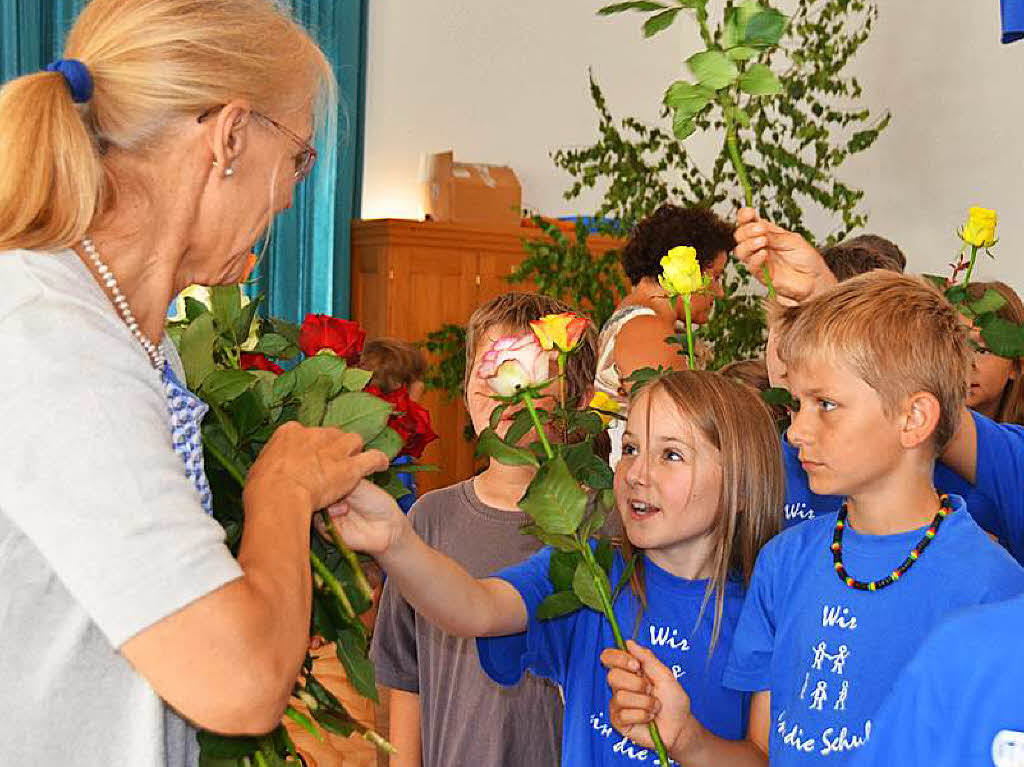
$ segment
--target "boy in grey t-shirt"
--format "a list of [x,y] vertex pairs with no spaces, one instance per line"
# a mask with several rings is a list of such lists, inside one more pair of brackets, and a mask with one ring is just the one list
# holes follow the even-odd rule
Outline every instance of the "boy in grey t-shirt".
[[[391,688],[391,740],[399,747],[401,764],[415,764],[414,752],[420,751],[422,767],[525,765],[540,767],[559,764],[563,704],[558,689],[546,680],[528,676],[514,688],[500,687],[481,671],[474,642],[447,635],[416,614],[389,582],[385,584],[371,652],[379,681]],[[458,561],[475,577],[483,577],[528,558],[541,547],[537,540],[520,532],[529,519],[517,506],[535,471],[530,467],[508,467],[492,459],[486,469],[473,479],[424,495],[409,513],[414,528],[427,544]],[[565,303],[536,294],[508,293],[491,300],[473,313],[468,326],[466,378],[464,382],[467,404],[477,435],[487,426],[494,405],[488,385],[475,375],[482,355],[500,337],[531,332],[529,323],[549,314],[573,311]],[[567,366],[567,395],[572,401],[587,400],[595,373],[596,333],[589,327]],[[419,717],[408,714],[418,704]],[[498,430],[508,429],[510,421],[505,420]]]

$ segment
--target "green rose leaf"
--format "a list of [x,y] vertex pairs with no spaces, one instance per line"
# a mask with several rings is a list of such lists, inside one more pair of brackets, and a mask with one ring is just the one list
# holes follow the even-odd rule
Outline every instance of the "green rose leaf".
[[389,427],[385,427],[374,439],[365,445],[365,449],[377,449],[384,453],[390,460],[394,460],[404,445],[404,442],[400,435],[393,429]]
[[1002,357],[1012,358],[1024,356],[1024,328],[997,316],[987,321],[981,331],[981,336],[987,347],[992,353]]
[[368,371],[360,368],[350,367],[345,370],[342,379],[342,385],[345,391],[362,391],[369,382],[373,375],[373,371]]
[[259,397],[264,407],[269,409],[275,401],[274,388],[278,376],[269,371],[257,370],[248,371],[257,380],[253,390]]
[[539,620],[548,620],[564,616],[582,608],[583,604],[573,591],[558,591],[545,598],[537,608],[536,615]]
[[258,378],[256,387],[244,392],[234,400],[231,406],[231,411],[240,437],[247,438],[265,424],[269,418],[269,412],[256,390],[259,385]]
[[570,472],[563,457],[558,454],[538,471],[520,502],[520,506],[540,528],[549,533],[568,535],[575,533],[585,515],[587,499],[586,495]]
[[275,333],[280,335],[287,339],[292,345],[298,347],[301,330],[299,326],[279,318],[271,318],[269,322]]
[[327,376],[333,383],[331,394],[336,394],[341,391],[343,382],[343,374],[346,370],[346,363],[344,359],[332,354],[319,354],[304,360],[294,368],[296,379],[294,393],[300,395],[305,391],[321,376]]
[[500,438],[492,428],[487,428],[480,435],[477,442],[476,455],[492,457],[500,463],[512,466],[539,466],[539,462],[529,449],[511,445]]
[[776,76],[767,65],[756,63],[740,75],[739,82],[740,89],[748,94],[760,96],[780,94],[783,90],[781,84]]
[[291,344],[287,339],[280,335],[275,333],[265,333],[261,337],[255,349],[256,352],[263,354],[269,357],[277,357],[288,348]]
[[749,18],[745,26],[744,35],[744,42],[748,45],[754,47],[769,47],[777,45],[781,39],[785,31],[788,19],[785,15],[774,9],[762,9]]
[[276,377],[273,386],[273,394],[275,401],[279,401],[289,396],[294,392],[299,377],[294,369],[285,372]]
[[696,85],[684,80],[680,80],[671,84],[665,93],[664,102],[669,108],[675,110],[677,119],[680,115],[687,118],[697,115],[706,108],[714,96],[714,91],[702,85]]
[[261,295],[254,300],[252,300],[242,308],[236,320],[234,327],[234,337],[237,344],[244,344],[249,337],[258,308],[263,299]]
[[673,23],[681,8],[671,8],[655,15],[649,18],[643,25],[643,33],[645,38],[649,38],[667,28]]
[[410,491],[397,476],[399,472],[396,469],[392,468],[383,472],[379,472],[371,475],[371,480],[382,489],[389,493],[393,498],[398,499],[408,495]]
[[208,307],[202,302],[190,296],[186,296],[184,300],[186,319],[189,323],[193,321],[203,314],[209,311]]
[[623,571],[616,586],[612,599],[613,603],[623,589],[627,586],[639,560],[639,554],[634,554],[630,559]]
[[204,400],[212,404],[222,405],[232,401],[256,384],[256,377],[246,371],[230,369],[213,371],[205,378],[201,388]]
[[239,759],[247,756],[251,756],[258,750],[259,742],[257,738],[248,736],[231,736],[221,735],[205,731],[199,731],[198,738],[204,756],[220,759]]
[[321,425],[336,427],[346,432],[359,434],[366,443],[371,442],[385,427],[393,409],[392,405],[372,395],[361,392],[351,392],[337,395],[328,405]]
[[572,536],[560,534],[552,534],[548,533],[535,524],[526,524],[519,531],[525,535],[530,535],[538,539],[544,544],[562,552],[574,552],[578,551],[578,545],[576,541]]
[[739,74],[736,64],[732,61],[721,50],[708,50],[697,53],[686,60],[690,69],[702,85],[715,91],[726,87],[735,82]]
[[359,693],[374,702],[379,703],[376,687],[373,663],[367,658],[365,643],[362,637],[350,630],[339,632],[338,639],[336,643],[336,654],[339,661],[343,664],[348,678]]
[[219,331],[233,333],[235,324],[242,310],[241,301],[241,291],[237,285],[230,286],[214,286],[210,288],[210,298],[213,315]]
[[301,396],[298,414],[298,419],[301,424],[308,427],[319,427],[323,421],[327,405],[327,400],[333,385],[331,379],[326,376],[320,376],[314,382]]
[[573,592],[583,604],[598,612],[603,614],[603,606],[594,577],[605,577],[603,572],[598,575],[593,572],[585,562],[580,562],[575,572],[573,580]]
[[976,315],[998,311],[1006,305],[1006,299],[996,290],[989,288],[985,292],[981,298],[968,304],[968,308]]
[[566,591],[571,590],[574,576],[577,567],[582,560],[582,554],[578,551],[565,552],[555,550],[551,555],[548,572],[549,578],[556,591]]
[[614,560],[614,549],[610,540],[606,538],[602,538],[599,542],[594,552],[595,558],[607,575],[610,575]]
[[969,298],[969,295],[965,286],[961,285],[953,285],[945,290],[945,295],[948,301],[954,305],[967,302]]
[[200,389],[206,377],[215,370],[213,351],[216,335],[212,313],[206,312],[188,325],[182,333],[181,341],[180,354],[185,371],[188,385],[191,390],[196,391]]
[[[515,445],[519,443],[523,438],[533,427],[533,423],[528,410],[524,409],[516,413],[513,418],[512,423],[505,435],[505,440],[508,444]],[[538,409],[538,414],[541,415],[544,411]]]
[[581,534],[584,540],[588,540],[599,532],[607,520],[607,513],[598,505],[591,513],[587,519]]

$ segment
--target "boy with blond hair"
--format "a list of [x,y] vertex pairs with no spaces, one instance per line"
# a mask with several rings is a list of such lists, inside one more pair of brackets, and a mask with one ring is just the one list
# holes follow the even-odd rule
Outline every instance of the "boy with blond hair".
[[[955,310],[938,291],[921,280],[877,270],[849,280],[783,313],[779,350],[787,369],[790,391],[798,404],[789,433],[814,492],[845,497],[843,508],[784,531],[760,551],[723,680],[728,688],[754,693],[747,741],[720,741],[702,729],[690,715],[687,697],[666,669],[640,648],[632,647],[633,656],[608,650],[609,681],[616,690],[611,718],[628,736],[642,738],[641,724],[661,703],[656,719],[675,760],[691,765],[764,765],[770,753],[772,767],[821,763],[841,765],[871,738],[877,711],[892,683],[934,625],[959,608],[1008,599],[1024,592],[1024,570],[972,520],[961,497],[938,494],[933,485],[933,464],[956,430],[965,395],[970,350]],[[654,687],[648,695],[641,668]]]
[[[389,581],[385,586],[371,653],[380,682],[391,688],[391,740],[399,750],[391,765],[434,767],[453,765],[557,765],[560,761],[562,703],[555,685],[530,675],[514,688],[505,688],[490,680],[480,667],[474,640],[449,636],[416,614]],[[529,519],[517,504],[535,474],[533,467],[508,466],[491,459],[486,469],[476,477],[422,496],[409,514],[414,528],[427,544],[458,561],[473,577],[482,577],[527,559],[541,547],[537,540],[520,532]],[[488,384],[476,375],[482,356],[500,337],[531,332],[530,322],[549,314],[573,311],[567,304],[548,297],[529,293],[505,293],[475,310],[467,327],[467,354],[463,393],[477,435],[487,426],[495,403]],[[571,401],[588,401],[595,370],[596,332],[589,326],[576,352],[568,358],[566,391]],[[509,413],[497,427],[503,435],[512,423]]]

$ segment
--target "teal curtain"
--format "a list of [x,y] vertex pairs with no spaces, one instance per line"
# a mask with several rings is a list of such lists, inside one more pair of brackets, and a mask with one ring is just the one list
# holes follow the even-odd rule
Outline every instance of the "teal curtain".
[[65,37],[75,16],[87,0],[0,0],[0,81],[5,81],[43,68],[61,54]]
[[317,167],[297,190],[294,207],[275,218],[266,257],[256,271],[248,291],[266,295],[265,313],[300,323],[307,313],[321,313],[348,318],[350,310],[350,222],[359,215],[362,182],[367,0],[291,0],[295,16],[311,31],[331,62],[339,83],[338,131],[334,143],[319,141]]
[[[310,30],[331,61],[340,85],[338,129],[334,142],[319,141],[316,170],[298,187],[293,208],[276,217],[266,254],[246,290],[266,295],[265,313],[300,323],[306,313],[323,313],[348,318],[350,309],[350,221],[359,216],[363,145],[367,0],[291,0],[295,16]],[[60,56],[67,31],[86,0],[0,0],[0,73],[3,81],[40,69]]]

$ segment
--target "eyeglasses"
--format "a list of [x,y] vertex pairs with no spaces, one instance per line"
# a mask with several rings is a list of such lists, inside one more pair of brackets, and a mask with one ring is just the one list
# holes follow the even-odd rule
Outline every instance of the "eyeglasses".
[[[309,175],[317,157],[317,151],[310,143],[280,123],[266,115],[254,110],[250,114],[261,119],[276,128],[301,147],[300,152],[294,156],[295,167],[294,172],[294,180],[300,181]],[[218,105],[199,115],[196,122],[200,123],[221,109],[226,105]]]

